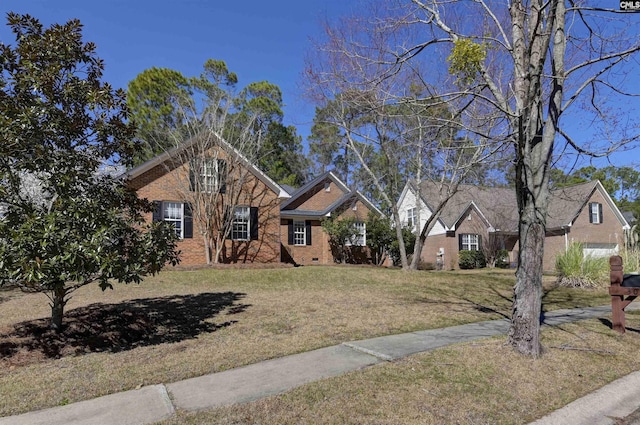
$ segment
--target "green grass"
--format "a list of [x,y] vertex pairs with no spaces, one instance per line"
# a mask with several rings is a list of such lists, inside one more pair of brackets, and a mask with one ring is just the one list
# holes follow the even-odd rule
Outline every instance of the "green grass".
[[[68,304],[66,322],[69,328],[89,333],[72,335],[58,351],[51,351],[52,336],[35,338],[17,331],[35,323],[42,327],[49,312],[45,295],[0,291],[0,346],[12,352],[0,358],[0,417],[73,402],[145,385],[172,382],[274,358],[358,339],[509,317],[514,279],[513,271],[491,270],[459,272],[406,272],[396,269],[336,266],[257,270],[209,269],[190,271],[167,271],[138,285],[118,286],[103,293],[96,287],[83,287]],[[604,290],[580,290],[550,286],[545,289],[543,304],[545,310],[607,304],[609,298]]]

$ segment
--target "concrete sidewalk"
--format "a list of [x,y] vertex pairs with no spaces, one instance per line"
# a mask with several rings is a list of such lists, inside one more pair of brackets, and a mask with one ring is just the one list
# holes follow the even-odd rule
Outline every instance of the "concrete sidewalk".
[[[510,321],[503,319],[432,330],[422,331],[351,342],[267,361],[239,368],[164,385],[154,385],[72,404],[14,416],[0,418],[0,425],[98,425],[107,424],[130,425],[149,424],[169,418],[179,409],[190,411],[202,410],[251,401],[285,392],[310,382],[332,377],[363,368],[452,344],[506,334]],[[616,424],[614,415],[629,415],[640,406],[640,371],[621,379],[537,421],[535,425],[576,424]],[[584,319],[609,316],[611,310],[609,306],[555,311],[545,315],[543,325],[553,326]],[[631,411],[622,411],[618,406],[630,406]]]

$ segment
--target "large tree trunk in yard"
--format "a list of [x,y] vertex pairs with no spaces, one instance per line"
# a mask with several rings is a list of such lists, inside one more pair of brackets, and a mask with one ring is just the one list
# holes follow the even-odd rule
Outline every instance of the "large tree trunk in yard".
[[542,295],[542,266],[545,230],[544,223],[526,222],[520,225],[519,265],[516,274],[516,281],[514,292],[511,325],[509,332],[509,344],[515,348],[518,352],[535,357],[539,357],[541,353],[540,332],[541,303]]
[[62,330],[62,325],[64,309],[67,301],[66,298],[67,293],[63,282],[59,282],[54,285],[54,290],[52,291],[51,302],[51,312],[52,310],[50,328],[54,330],[59,334]]

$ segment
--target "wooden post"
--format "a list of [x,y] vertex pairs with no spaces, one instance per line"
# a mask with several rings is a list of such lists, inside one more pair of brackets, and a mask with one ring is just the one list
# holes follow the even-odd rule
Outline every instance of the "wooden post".
[[610,266],[610,285],[609,292],[611,296],[612,310],[612,326],[614,330],[620,333],[625,333],[625,314],[623,304],[624,295],[621,290],[622,289],[621,285],[623,280],[623,262],[621,256],[611,256],[609,260]]

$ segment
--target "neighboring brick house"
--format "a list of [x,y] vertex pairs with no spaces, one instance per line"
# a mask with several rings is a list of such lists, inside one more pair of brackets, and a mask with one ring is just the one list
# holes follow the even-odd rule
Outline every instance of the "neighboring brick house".
[[332,264],[336,262],[334,254],[329,243],[329,237],[322,227],[322,221],[330,217],[338,220],[348,218],[355,218],[355,225],[359,235],[349,249],[349,262],[367,263],[371,261],[369,250],[366,246],[366,221],[370,211],[383,215],[380,211],[360,193],[349,189],[333,172],[329,171],[319,176],[295,191],[290,198],[282,203],[281,209],[282,261],[300,265],[323,264]]
[[[516,265],[518,256],[518,218],[517,202],[514,190],[510,188],[489,188],[461,185],[457,193],[449,200],[426,240],[422,253],[422,261],[441,265],[446,269],[458,268],[458,254],[460,250],[482,250],[486,253],[494,253],[501,248],[507,250],[511,264]],[[554,271],[556,255],[564,252],[572,242],[582,242],[585,255],[606,256],[617,252],[623,245],[624,232],[629,226],[622,214],[599,181],[594,181],[551,191],[548,215],[543,266],[545,271]],[[422,182],[421,187],[421,203],[416,203],[416,187],[407,184],[398,202],[400,217],[404,225],[414,226],[420,216],[420,225],[424,226],[439,196],[439,188],[431,182]]]
[[[290,197],[288,193],[226,142],[218,139],[214,147],[207,150],[206,156],[198,156],[201,162],[188,161],[189,156],[184,154],[188,149],[194,149],[194,144],[186,143],[181,147],[160,155],[123,174],[122,177],[127,179],[130,187],[136,190],[139,197],[153,201],[156,206],[154,213],[148,213],[145,219],[149,221],[163,220],[172,222],[180,239],[177,247],[181,252],[181,266],[207,265],[207,250],[203,233],[196,214],[199,210],[193,206],[194,199],[199,199],[193,193],[216,192],[216,212],[210,216],[219,216],[218,227],[227,226],[227,231],[217,234],[226,236],[221,238],[219,262],[227,263],[250,262],[280,262],[281,257],[280,230],[280,205],[282,200]],[[199,164],[198,172],[194,172],[195,164]],[[223,208],[227,211],[226,215],[220,212]]]

